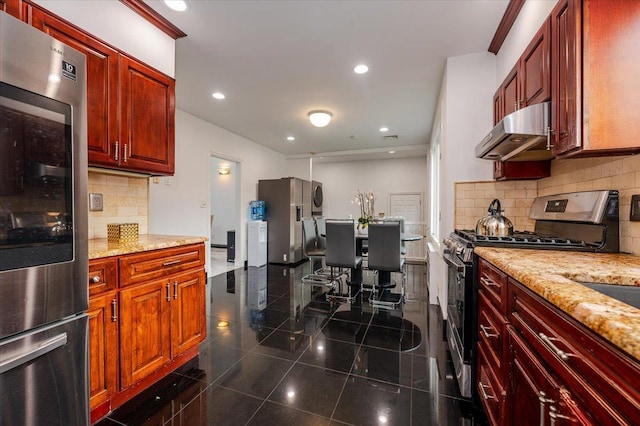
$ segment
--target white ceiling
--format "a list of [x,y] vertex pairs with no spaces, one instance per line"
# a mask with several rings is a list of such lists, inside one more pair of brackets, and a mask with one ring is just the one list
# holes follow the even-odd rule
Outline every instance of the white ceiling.
[[[475,52],[486,51],[509,0],[337,1],[205,1],[186,0],[189,8],[184,12],[171,11],[160,0],[146,0],[150,6],[186,33],[187,37],[177,40],[176,49],[177,107],[216,125],[291,157],[308,157],[312,152],[329,159],[343,153],[360,159],[366,152],[378,157],[386,155],[389,150],[396,150],[395,157],[425,155],[430,134],[446,58]],[[315,128],[308,122],[307,113],[314,109],[324,109],[333,112],[333,121],[326,128]],[[391,129],[385,135],[398,135],[397,141],[384,141],[379,130],[382,125]],[[369,72],[363,75],[354,74],[353,67],[360,63],[368,64]],[[215,91],[224,92],[226,99],[219,102],[210,96]],[[285,140],[290,134],[297,139],[293,142]]]

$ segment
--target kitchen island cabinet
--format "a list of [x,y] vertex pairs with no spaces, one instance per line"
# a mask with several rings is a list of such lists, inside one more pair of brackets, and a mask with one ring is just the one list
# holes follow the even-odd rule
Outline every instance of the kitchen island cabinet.
[[591,290],[575,281],[595,281],[605,276],[609,281],[629,284],[636,283],[640,267],[640,259],[625,255],[563,252],[528,250],[476,248],[479,259],[479,300],[477,378],[478,393],[492,424],[633,424],[640,416],[640,345],[640,310]]
[[157,175],[173,175],[175,165],[175,80],[150,67],[43,9],[30,3],[30,21],[33,26],[87,55],[87,83],[88,165],[92,166]]
[[640,91],[640,29],[637,24],[640,20],[640,2],[632,0],[560,0],[551,13],[552,53],[552,126],[554,130],[554,155],[558,158],[581,156],[599,156],[640,152],[640,143],[636,137],[640,132],[640,122],[637,118],[640,102],[637,95]]
[[89,273],[90,299],[90,403],[92,422],[99,419],[197,355],[198,345],[206,337],[204,247],[204,238],[159,236],[141,236],[140,241],[134,243],[110,244],[104,239],[90,240],[89,249],[90,262]]

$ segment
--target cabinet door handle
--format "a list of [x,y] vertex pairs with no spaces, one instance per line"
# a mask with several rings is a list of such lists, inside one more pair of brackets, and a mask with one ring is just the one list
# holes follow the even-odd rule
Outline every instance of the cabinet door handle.
[[557,408],[553,405],[549,407],[550,426],[555,426],[556,422],[556,419],[575,420],[571,418],[571,417],[563,415],[557,412]]
[[484,400],[495,399],[496,399],[496,397],[492,395],[487,394],[485,390],[486,389],[490,389],[490,386],[483,384],[480,380],[478,383],[478,389]]
[[115,161],[119,161],[119,141],[115,141],[114,146],[115,147],[114,154],[114,159]]
[[547,135],[547,141],[546,150],[549,151],[554,146],[552,142],[552,137],[553,129],[550,128],[552,127],[547,127],[546,131]]
[[488,278],[484,277],[480,277],[480,282],[484,285],[488,287],[499,287],[499,285],[492,280]]
[[551,399],[546,398],[546,394],[543,390],[539,392],[540,412],[540,426],[545,426],[545,415],[546,403],[553,403],[555,402]]
[[169,303],[171,300],[171,296],[170,291],[171,293],[171,287],[170,283],[167,283],[166,286],[166,299]]
[[499,337],[499,334],[487,332],[490,330],[494,328],[490,326],[485,326],[481,324],[480,323],[480,327],[482,331],[485,336],[486,337],[490,339],[491,338],[495,338]]
[[568,354],[557,347],[552,341],[553,339],[541,332],[538,334],[541,339],[551,350],[555,352],[558,357],[563,361],[566,361],[570,358],[568,357],[572,354]]
[[181,261],[180,259],[176,259],[171,261],[163,262],[162,266],[164,267],[173,265],[181,263]]
[[176,281],[174,281],[174,299],[178,299],[178,282]]
[[128,159],[128,144],[125,143],[123,146],[123,162],[126,163],[127,163]]
[[94,283],[99,283],[101,280],[100,276],[98,275],[91,277],[91,282]]
[[112,314],[111,318],[112,322],[116,322],[117,320],[117,299],[113,299],[111,302]]

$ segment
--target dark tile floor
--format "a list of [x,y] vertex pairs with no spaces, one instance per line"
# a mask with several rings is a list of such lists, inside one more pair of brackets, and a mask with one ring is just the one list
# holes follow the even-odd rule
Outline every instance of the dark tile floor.
[[[484,417],[472,410],[470,403],[460,397],[443,333],[439,308],[428,304],[425,265],[408,265],[407,301],[401,310],[392,311],[372,309],[367,302],[356,304],[328,303],[324,295],[325,289],[301,284],[300,278],[312,268],[308,263],[294,268],[270,265],[262,268],[237,269],[211,278],[208,283],[207,338],[201,345],[199,357],[152,388],[109,415],[99,425],[171,424],[176,425],[456,425],[486,424]],[[371,274],[365,274],[365,283],[372,281]]]

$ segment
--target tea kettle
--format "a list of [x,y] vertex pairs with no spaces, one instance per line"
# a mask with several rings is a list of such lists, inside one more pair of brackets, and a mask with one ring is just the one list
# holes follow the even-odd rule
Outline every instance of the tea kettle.
[[476,225],[476,235],[491,236],[501,237],[504,236],[513,236],[513,226],[511,221],[506,217],[501,214],[501,207],[499,199],[494,199],[489,206],[488,211],[489,214],[479,220]]

